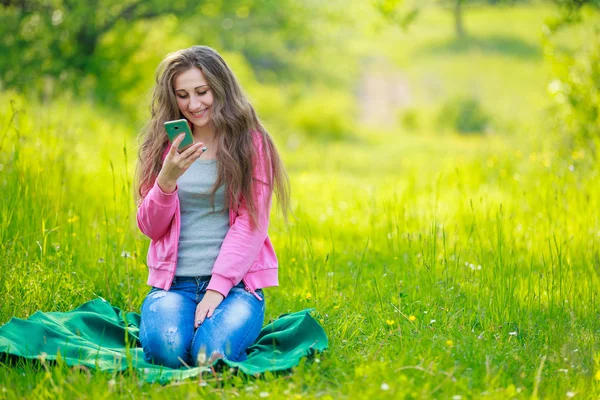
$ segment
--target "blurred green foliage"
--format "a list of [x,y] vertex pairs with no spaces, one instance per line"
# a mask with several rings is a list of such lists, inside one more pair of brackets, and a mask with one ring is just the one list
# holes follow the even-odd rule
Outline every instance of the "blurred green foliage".
[[398,114],[398,119],[401,126],[408,132],[414,132],[420,128],[420,120],[419,111],[413,108],[408,109]]
[[[552,66],[553,71],[552,78],[547,87],[548,95],[553,101],[549,109],[550,119],[552,126],[560,139],[560,147],[569,154],[580,149],[588,149],[593,156],[597,157],[600,144],[600,27],[593,25],[587,29],[585,39],[580,47],[572,53],[561,50],[555,43],[553,39],[565,26],[581,22],[597,11],[600,1],[584,2],[562,2],[563,10],[562,19],[551,20],[545,30],[545,53]],[[580,4],[572,3],[590,3],[582,8]]]
[[266,82],[303,78],[310,79],[318,69],[297,62],[296,54],[300,49],[309,50],[316,38],[308,23],[319,2],[300,3],[290,0],[257,0],[198,1],[182,0],[176,2],[116,0],[77,2],[65,0],[31,1],[4,1],[0,3],[0,53],[4,55],[0,60],[0,87],[49,98],[59,92],[72,91],[75,96],[82,96],[114,106],[125,106],[129,112],[140,104],[139,93],[151,86],[155,68],[160,60],[166,53],[195,44],[208,44],[220,51],[240,53],[250,63],[258,78]]
[[[499,13],[502,8],[489,5],[513,5],[516,1],[436,1],[374,0],[346,5],[340,1],[253,0],[179,1],[173,2],[96,0],[88,2],[75,2],[68,0],[0,0],[0,89],[15,91],[45,104],[58,98],[76,103],[86,102],[118,112],[111,114],[137,128],[148,115],[149,91],[154,82],[155,68],[166,53],[196,44],[205,44],[216,48],[231,65],[269,129],[284,137],[300,134],[308,138],[335,140],[352,137],[358,123],[357,116],[366,109],[356,94],[365,88],[359,85],[377,73],[365,67],[367,58],[384,58],[397,71],[412,73],[413,86],[405,85],[410,103],[394,111],[405,130],[426,132],[442,106],[440,125],[462,133],[482,132],[493,116],[495,121],[510,121],[516,125],[524,108],[514,99],[502,102],[518,89],[529,70],[519,63],[535,63],[542,58],[538,38],[532,38],[532,23],[522,32],[507,33],[488,25],[494,20],[483,16],[487,9]],[[557,71],[552,88],[569,87],[569,110],[564,103],[558,115],[563,135],[592,135],[597,108],[594,104],[595,71],[583,66],[595,62],[590,49],[570,60],[567,56],[553,61]],[[562,13],[555,26],[576,21],[582,7],[598,7],[600,0],[555,1]],[[448,20],[453,4],[464,5],[467,11],[466,39],[456,40]],[[523,91],[520,102],[536,102],[543,95],[529,89]],[[425,31],[419,32],[417,25],[431,17],[432,5],[441,10]],[[477,100],[454,96],[465,91],[465,82]],[[517,26],[524,26],[516,13],[509,20]],[[393,32],[393,25],[405,27],[404,31]],[[551,99],[562,99],[557,92],[551,92]],[[509,56],[514,58],[509,65],[501,65]],[[579,77],[575,80],[570,68],[575,68]],[[494,77],[502,70],[502,83]],[[598,37],[589,39],[597,45]],[[379,40],[383,32],[387,41]]]
[[310,95],[302,98],[297,102],[291,111],[292,119],[292,123],[307,137],[311,139],[336,140],[351,136],[356,113],[356,108],[350,95],[342,92],[324,89],[312,91]]
[[433,5],[450,10],[453,16],[455,37],[460,40],[467,38],[467,34],[464,22],[464,18],[465,8],[471,6],[494,5],[492,6],[513,5],[530,1],[528,0],[435,0],[417,1],[395,0],[371,0],[374,7],[387,21],[400,27],[406,30],[412,22],[416,19],[423,10]]
[[[32,86],[46,85],[51,82],[76,89],[80,87],[81,78],[89,75],[96,76],[102,65],[96,58],[103,37],[114,29],[123,24],[131,25],[138,21],[158,18],[166,14],[192,12],[198,3],[193,1],[166,2],[153,0],[141,2],[128,0],[124,1],[107,0],[103,1],[77,2],[65,0],[43,1],[4,1],[0,10],[0,21],[4,31],[0,43],[0,50],[4,56],[0,65],[2,86],[22,90]],[[128,59],[131,53],[130,46],[123,46],[121,56]]]
[[559,11],[559,15],[547,21],[547,25],[551,30],[555,31],[560,28],[565,26],[574,24],[582,21],[582,15],[581,10],[583,9],[600,8],[600,0],[551,0],[557,7]]
[[478,99],[470,96],[459,96],[447,100],[440,110],[437,119],[437,123],[440,129],[450,128],[458,133],[467,134],[478,134],[485,133],[489,126],[491,121],[491,117],[488,112],[484,110]]

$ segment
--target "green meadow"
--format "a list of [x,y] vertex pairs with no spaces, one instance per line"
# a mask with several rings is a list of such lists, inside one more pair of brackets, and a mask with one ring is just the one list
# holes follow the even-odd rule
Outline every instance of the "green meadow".
[[[266,320],[309,307],[328,334],[329,349],[288,372],[254,378],[241,375],[204,376],[205,386],[193,379],[165,385],[144,384],[134,372],[111,374],[37,362],[0,365],[0,398],[186,398],[199,395],[211,398],[277,398],[360,399],[364,398],[471,399],[599,398],[600,394],[600,298],[600,167],[588,147],[565,149],[549,122],[552,112],[548,89],[553,73],[543,42],[543,23],[556,12],[551,6],[531,4],[511,7],[475,7],[465,11],[466,40],[454,41],[451,12],[433,8],[424,10],[405,31],[388,25],[358,6],[347,16],[368,15],[353,28],[331,28],[322,34],[333,41],[313,54],[320,70],[342,69],[336,88],[307,88],[297,81],[284,89],[261,83],[237,54],[226,55],[278,146],[291,179],[293,216],[287,225],[274,204],[269,232],[278,256],[280,287],[266,289]],[[0,324],[13,317],[26,318],[37,311],[66,311],[99,296],[126,311],[138,311],[147,292],[146,253],[150,242],[136,227],[132,182],[138,147],[136,136],[144,120],[87,98],[65,95],[43,102],[15,89],[0,92]],[[360,123],[362,92],[349,87],[384,71],[396,70],[409,91],[408,100],[387,123]],[[444,107],[455,103],[459,96],[471,96],[490,117],[484,134],[461,134],[444,122]],[[599,16],[591,15],[583,22],[554,36],[554,46],[568,52],[576,51]],[[150,78],[125,99],[142,117],[147,110]],[[319,113],[341,127],[342,135],[320,136]],[[374,60],[363,73],[354,61],[371,53],[389,60],[384,66]]]

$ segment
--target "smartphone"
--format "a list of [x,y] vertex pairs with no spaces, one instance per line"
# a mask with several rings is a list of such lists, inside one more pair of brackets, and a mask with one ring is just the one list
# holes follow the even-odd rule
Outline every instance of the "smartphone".
[[178,120],[166,121],[164,124],[167,134],[171,143],[182,133],[186,134],[184,138],[178,147],[178,151],[181,152],[188,148],[190,146],[194,144],[194,140],[187,119],[180,119]]

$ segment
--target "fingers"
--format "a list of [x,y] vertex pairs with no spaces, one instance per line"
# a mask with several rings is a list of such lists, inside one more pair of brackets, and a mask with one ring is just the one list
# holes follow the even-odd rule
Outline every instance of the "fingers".
[[173,142],[170,149],[169,153],[172,154],[176,154],[180,143],[181,143],[185,136],[183,133],[176,137],[176,138]]
[[207,316],[209,309],[206,309],[202,307],[200,307],[200,303],[196,310],[195,321],[194,325],[196,329],[197,328],[202,324]]
[[183,170],[187,170],[191,164],[203,154],[207,149],[202,142],[195,143],[187,148],[179,154],[178,146],[184,136],[183,133],[174,140],[170,150],[171,158],[176,165]]
[[200,307],[200,303],[196,309],[195,320],[195,328],[196,328],[203,323],[205,319],[210,318],[213,316],[214,310],[209,306],[208,308],[202,307]]
[[211,290],[207,290],[206,294],[202,301],[198,304],[196,308],[195,319],[195,328],[198,328],[199,325],[203,323],[206,318],[211,318],[216,308],[220,305],[224,298],[224,297],[221,293]]
[[183,170],[187,170],[204,152],[206,148],[207,147],[200,147],[195,150],[194,150],[189,154],[187,158],[184,158],[183,155],[180,159],[180,166]]
[[202,304],[202,303],[203,302],[199,303],[196,309],[195,318],[195,328],[196,328],[203,323],[206,318],[208,318],[212,317],[214,310],[211,305],[206,304]]
[[182,158],[186,159],[194,157],[192,158],[196,159],[206,150],[202,150],[207,148],[204,146],[203,142],[198,142],[191,146],[183,152],[181,154]]

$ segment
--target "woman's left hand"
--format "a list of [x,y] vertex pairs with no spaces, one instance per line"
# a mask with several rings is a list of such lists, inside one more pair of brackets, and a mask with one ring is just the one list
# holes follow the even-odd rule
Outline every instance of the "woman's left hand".
[[205,318],[209,318],[213,315],[214,311],[220,304],[224,300],[224,296],[220,293],[216,291],[212,290],[207,290],[203,298],[196,308],[195,319],[195,328],[199,328],[197,327],[204,322]]

